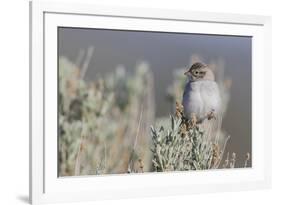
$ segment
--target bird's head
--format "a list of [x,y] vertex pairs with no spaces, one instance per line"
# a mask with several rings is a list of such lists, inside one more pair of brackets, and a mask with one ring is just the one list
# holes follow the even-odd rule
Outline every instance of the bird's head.
[[214,75],[211,69],[210,69],[208,65],[198,62],[197,62],[193,64],[184,74],[188,76],[190,81],[210,80],[214,80]]

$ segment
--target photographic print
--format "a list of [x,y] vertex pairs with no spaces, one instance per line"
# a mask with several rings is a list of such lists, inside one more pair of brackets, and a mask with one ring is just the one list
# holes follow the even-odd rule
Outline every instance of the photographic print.
[[58,27],[58,176],[62,177],[71,176],[144,173],[155,172],[191,171],[222,169],[251,168],[252,162],[252,37],[248,36],[214,35],[202,34],[102,29]]

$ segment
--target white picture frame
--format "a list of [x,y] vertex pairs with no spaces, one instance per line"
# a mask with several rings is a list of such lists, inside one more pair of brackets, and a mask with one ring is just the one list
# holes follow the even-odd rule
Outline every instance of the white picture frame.
[[[129,8],[101,6],[86,4],[43,2],[30,2],[30,111],[30,203],[39,204],[54,202],[67,202],[135,197],[140,197],[170,195],[226,191],[233,191],[266,188],[271,187],[271,78],[271,17],[246,15],[170,10]],[[252,168],[243,169],[181,172],[165,173],[151,173],[143,174],[77,177],[69,177],[65,178],[57,177],[57,97],[57,26],[119,29],[155,31],[184,32],[229,35],[243,35],[252,36],[253,40],[252,59],[253,64],[252,69],[252,119],[253,135],[252,156],[253,164]]]

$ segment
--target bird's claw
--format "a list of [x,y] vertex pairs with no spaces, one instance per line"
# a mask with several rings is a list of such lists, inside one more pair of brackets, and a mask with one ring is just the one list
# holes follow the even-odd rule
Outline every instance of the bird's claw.
[[207,118],[208,120],[215,119],[216,119],[216,117],[213,109],[212,111],[211,111],[207,114]]

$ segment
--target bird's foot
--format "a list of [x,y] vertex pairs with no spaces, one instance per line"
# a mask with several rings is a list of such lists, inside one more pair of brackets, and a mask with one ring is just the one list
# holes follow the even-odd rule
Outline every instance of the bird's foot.
[[208,120],[215,119],[216,119],[216,117],[213,109],[212,111],[211,111],[207,114],[207,118]]

